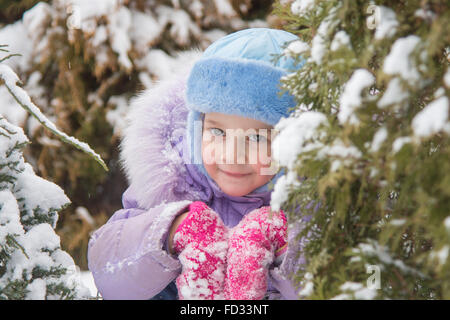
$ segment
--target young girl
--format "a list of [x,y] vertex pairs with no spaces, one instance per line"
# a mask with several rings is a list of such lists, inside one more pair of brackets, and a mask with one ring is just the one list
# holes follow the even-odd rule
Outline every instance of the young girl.
[[283,173],[274,171],[270,158],[273,127],[295,104],[293,97],[287,94],[280,95],[279,79],[297,67],[291,59],[278,57],[288,43],[299,38],[287,32],[263,28],[253,28],[233,33],[213,43],[194,64],[188,75],[164,82],[140,95],[132,104],[121,148],[121,159],[130,182],[129,188],[124,192],[122,200],[124,208],[115,212],[108,222],[94,233],[89,241],[88,256],[89,267],[103,299],[253,299],[274,298],[297,299],[296,291],[287,276],[295,269],[296,255],[295,241],[287,245],[287,223],[283,212],[270,212],[270,186]]

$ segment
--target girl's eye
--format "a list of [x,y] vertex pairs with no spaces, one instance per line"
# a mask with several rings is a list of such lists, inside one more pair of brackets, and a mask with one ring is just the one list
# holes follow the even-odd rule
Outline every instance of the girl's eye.
[[210,128],[210,132],[215,136],[222,136],[224,135],[224,131],[218,128]]
[[262,135],[256,134],[252,134],[248,135],[248,136],[251,141],[257,142],[261,142],[265,141],[266,138]]

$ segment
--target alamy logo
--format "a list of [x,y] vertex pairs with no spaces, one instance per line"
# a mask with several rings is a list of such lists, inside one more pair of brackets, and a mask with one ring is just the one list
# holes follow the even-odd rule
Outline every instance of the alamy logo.
[[67,12],[68,16],[66,24],[69,30],[72,29],[80,29],[81,27],[81,10],[79,6],[71,4],[69,4],[66,9],[66,14]]
[[366,24],[369,29],[372,30],[376,29],[380,22],[380,16],[381,14],[380,9],[377,5],[371,4],[371,6],[370,4],[365,12],[371,16],[367,17]]
[[366,268],[366,273],[370,273],[372,275],[367,279],[366,284],[367,288],[372,290],[377,289],[381,289],[381,276],[380,267],[377,265],[368,265]]
[[[208,165],[213,164],[256,164],[261,165],[260,170],[260,175],[272,175],[276,174],[279,168],[273,158],[271,147],[271,141],[273,141],[277,132],[275,129],[249,129],[245,130],[241,128],[233,129],[227,129],[219,134],[214,134],[208,131],[202,132],[203,125],[202,121],[194,121],[194,143],[193,150],[202,150],[202,154],[194,153],[193,163],[198,164],[204,163]],[[199,142],[203,146],[197,146]]]

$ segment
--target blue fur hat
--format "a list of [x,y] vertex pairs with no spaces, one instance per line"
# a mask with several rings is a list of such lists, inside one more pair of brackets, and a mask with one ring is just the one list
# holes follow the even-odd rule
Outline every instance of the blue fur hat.
[[[264,28],[250,28],[230,34],[216,41],[207,48],[200,59],[195,63],[191,71],[187,82],[186,99],[189,110],[187,122],[187,138],[190,144],[191,156],[190,154],[191,163],[195,163],[203,174],[208,176],[201,159],[201,147],[202,127],[194,123],[201,123],[204,113],[215,112],[252,118],[274,126],[283,117],[288,117],[289,109],[296,105],[294,98],[286,92],[281,96],[280,81],[281,77],[301,67],[302,63],[296,65],[294,59],[280,56],[289,43],[298,39],[298,37],[286,31]],[[267,191],[268,183],[254,191]],[[283,172],[279,172],[270,182],[274,182]]]

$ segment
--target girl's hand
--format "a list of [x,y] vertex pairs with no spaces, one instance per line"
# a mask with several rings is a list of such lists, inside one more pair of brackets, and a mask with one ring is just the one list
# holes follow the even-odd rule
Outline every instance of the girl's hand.
[[173,242],[172,247],[180,262],[182,267],[181,273],[176,280],[176,284],[180,299],[205,299],[210,300],[223,299],[223,289],[226,267],[226,258],[228,247],[228,229],[224,224],[219,215],[204,203],[200,201],[196,201],[190,204],[188,214],[183,217],[179,217],[179,221],[175,221],[174,224],[178,224],[172,238]]
[[186,217],[187,216],[189,212],[185,212],[185,213],[180,214],[174,221],[169,231],[168,241],[169,251],[172,254],[176,253],[175,252],[173,248],[173,239],[176,231],[178,227]]
[[266,206],[255,210],[246,215],[237,226],[231,229],[229,237],[229,247],[227,255],[227,269],[225,281],[225,299],[230,300],[258,300],[263,299],[266,293],[268,284],[267,280],[269,268],[276,256],[281,254],[287,247],[287,221],[283,211],[275,212],[270,212],[270,206]]

